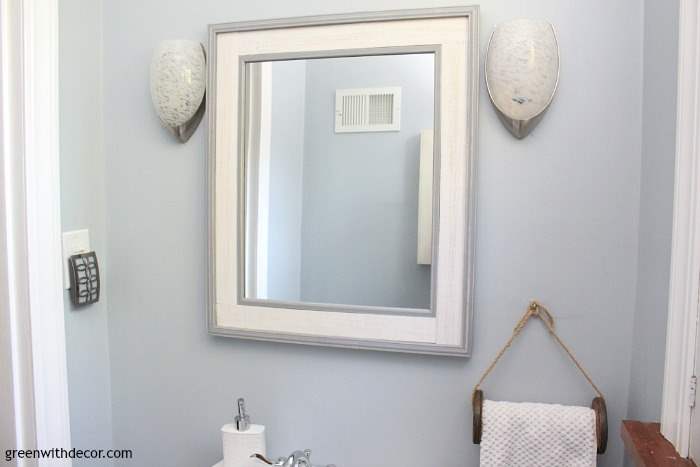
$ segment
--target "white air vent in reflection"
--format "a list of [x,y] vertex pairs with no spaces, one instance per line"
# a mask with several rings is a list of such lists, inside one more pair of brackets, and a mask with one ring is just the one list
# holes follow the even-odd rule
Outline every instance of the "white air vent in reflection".
[[336,133],[350,132],[400,131],[401,103],[401,87],[384,87],[382,88],[368,88],[344,89],[336,91],[336,110],[335,129]]

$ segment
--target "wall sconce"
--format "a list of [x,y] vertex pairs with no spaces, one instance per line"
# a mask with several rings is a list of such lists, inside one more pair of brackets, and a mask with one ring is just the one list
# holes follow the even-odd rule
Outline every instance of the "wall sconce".
[[549,22],[542,20],[517,19],[500,24],[494,31],[489,42],[485,66],[486,82],[489,95],[500,119],[505,126],[516,138],[521,139],[528,135],[541,120],[553,99],[559,81],[559,50],[554,29]]
[[182,40],[167,40],[161,42],[156,48],[153,55],[150,71],[150,85],[152,100],[157,114],[163,124],[183,143],[189,140],[199,124],[205,111],[206,65],[205,51],[202,45],[196,41]]

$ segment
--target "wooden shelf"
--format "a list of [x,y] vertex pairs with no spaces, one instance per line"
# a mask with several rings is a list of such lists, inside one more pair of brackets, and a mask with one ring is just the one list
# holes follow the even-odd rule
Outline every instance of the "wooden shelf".
[[660,423],[646,423],[635,421],[622,421],[621,435],[626,449],[636,467],[695,467],[695,465],[691,460],[681,457],[670,442],[660,434]]

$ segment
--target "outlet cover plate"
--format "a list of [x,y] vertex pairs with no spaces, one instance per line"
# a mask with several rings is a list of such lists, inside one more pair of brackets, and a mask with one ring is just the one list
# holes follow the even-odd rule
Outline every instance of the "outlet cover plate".
[[79,230],[63,232],[62,237],[63,263],[63,271],[64,289],[70,289],[70,282],[68,264],[68,258],[73,255],[80,253],[85,253],[91,251],[90,246],[89,232],[86,228],[82,230]]

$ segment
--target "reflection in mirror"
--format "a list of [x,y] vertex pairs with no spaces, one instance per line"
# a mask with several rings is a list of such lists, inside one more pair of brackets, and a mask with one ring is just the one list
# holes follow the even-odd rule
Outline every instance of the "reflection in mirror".
[[433,255],[433,144],[435,105],[435,53],[404,54],[246,62],[245,189],[245,300],[288,302],[302,308],[309,304],[395,308],[428,311],[431,307],[431,259]]

